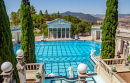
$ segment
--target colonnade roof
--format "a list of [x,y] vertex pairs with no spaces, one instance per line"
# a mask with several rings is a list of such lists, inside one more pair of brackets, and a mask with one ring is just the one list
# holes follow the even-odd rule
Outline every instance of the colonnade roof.
[[71,25],[72,23],[59,18],[57,19],[56,19],[45,24],[50,25],[52,25],[59,24],[57,25],[62,24]]

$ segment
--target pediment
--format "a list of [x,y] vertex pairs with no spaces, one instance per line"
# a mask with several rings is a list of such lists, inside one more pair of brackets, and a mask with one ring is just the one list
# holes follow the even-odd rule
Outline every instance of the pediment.
[[57,19],[47,23],[47,25],[50,24],[48,25],[53,24],[73,24],[69,22],[59,18]]

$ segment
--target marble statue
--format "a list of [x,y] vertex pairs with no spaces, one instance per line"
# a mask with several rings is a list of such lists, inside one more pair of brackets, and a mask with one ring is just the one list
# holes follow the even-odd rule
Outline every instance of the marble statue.
[[94,52],[97,50],[93,50],[92,48],[91,53],[90,55],[94,57],[95,56]]
[[44,39],[44,35],[42,35],[41,40],[42,42]]
[[72,66],[68,68],[70,76],[70,78],[74,78],[73,67],[74,66]]
[[78,38],[77,34],[75,34],[75,40],[79,39]]
[[54,77],[55,75],[55,73],[48,74],[47,72],[47,76],[50,77]]

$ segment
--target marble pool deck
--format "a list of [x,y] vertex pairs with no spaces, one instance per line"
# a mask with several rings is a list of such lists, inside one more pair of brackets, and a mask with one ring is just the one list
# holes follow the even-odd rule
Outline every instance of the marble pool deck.
[[[91,41],[91,36],[79,36],[79,39],[77,40],[86,40]],[[68,40],[75,40],[73,39],[53,39],[49,40],[46,38],[45,37],[45,41],[55,41]],[[41,41],[41,36],[35,36],[35,41]],[[15,43],[15,39],[14,38],[12,39],[13,45],[14,46],[19,44],[20,43]],[[101,42],[103,41],[97,40],[94,41],[102,43]]]

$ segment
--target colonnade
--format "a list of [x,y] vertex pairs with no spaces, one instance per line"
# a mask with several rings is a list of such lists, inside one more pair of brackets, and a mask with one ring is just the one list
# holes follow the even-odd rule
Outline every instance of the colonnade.
[[[56,29],[56,37],[58,40],[58,34],[59,36],[58,29],[60,29],[60,38],[63,38],[63,35],[65,36],[64,38],[70,38],[70,29],[71,28],[48,28],[48,38],[50,38],[50,29],[52,29],[52,38],[56,38],[54,36],[54,29]],[[63,29],[65,29],[65,34],[63,34],[62,30],[63,32]],[[69,29],[69,33],[67,34],[67,30],[66,29]],[[69,35],[69,37],[66,37],[67,36],[65,35]]]
[[21,42],[21,32],[15,32],[14,35],[15,39],[15,43],[17,43]]

